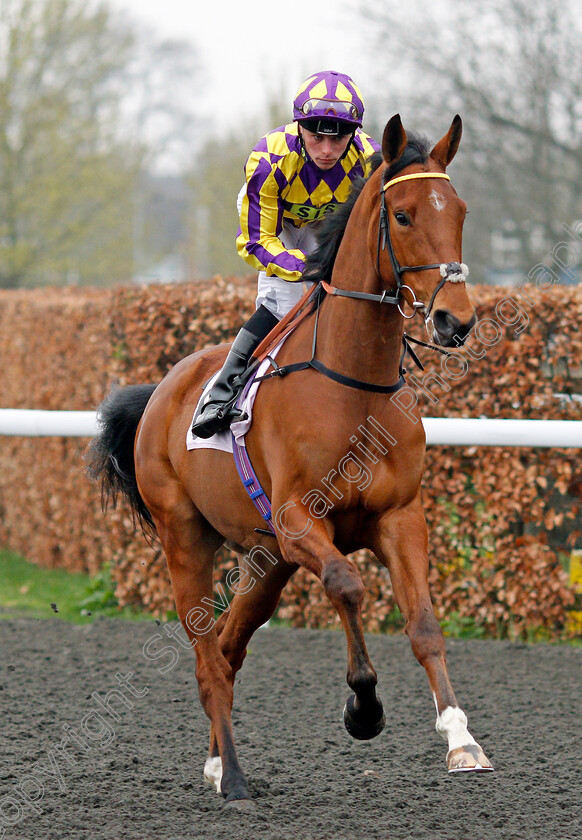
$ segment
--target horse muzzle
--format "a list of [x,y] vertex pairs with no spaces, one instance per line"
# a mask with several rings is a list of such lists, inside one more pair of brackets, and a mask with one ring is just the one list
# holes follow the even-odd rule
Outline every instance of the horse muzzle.
[[445,347],[455,347],[462,346],[475,324],[477,319],[475,314],[466,322],[462,322],[448,310],[437,309],[430,320],[432,321],[433,333],[432,340],[439,345]]

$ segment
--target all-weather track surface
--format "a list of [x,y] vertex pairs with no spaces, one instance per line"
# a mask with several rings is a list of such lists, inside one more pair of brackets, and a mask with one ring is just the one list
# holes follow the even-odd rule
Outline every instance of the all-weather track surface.
[[347,695],[344,633],[267,628],[256,633],[237,683],[233,721],[239,754],[258,807],[250,814],[225,809],[220,797],[202,782],[209,727],[198,700],[193,654],[165,634],[163,625],[100,619],[83,627],[55,620],[0,620],[0,836],[25,840],[285,840],[423,840],[570,840],[582,836],[582,648],[481,641],[448,640],[448,663],[458,699],[469,715],[469,727],[496,767],[495,774],[447,776],[445,765],[446,746],[434,729],[435,713],[424,671],[414,660],[406,637],[367,637],[388,719],[385,731],[372,742],[354,742],[343,728],[342,711]]

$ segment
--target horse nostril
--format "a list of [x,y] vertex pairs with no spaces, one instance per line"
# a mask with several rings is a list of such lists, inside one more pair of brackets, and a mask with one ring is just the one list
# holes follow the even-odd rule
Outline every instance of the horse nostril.
[[460,324],[459,328],[455,332],[453,338],[455,344],[459,346],[463,344],[470,333],[477,320],[476,315],[473,315],[469,321],[463,324]]
[[451,312],[444,310],[438,310],[434,313],[433,320],[434,327],[441,343],[449,346],[462,344],[470,332],[476,321],[475,314],[467,323],[461,323]]
[[456,317],[446,310],[438,310],[434,313],[433,320],[434,326],[441,339],[449,339],[458,332],[461,327],[461,323]]

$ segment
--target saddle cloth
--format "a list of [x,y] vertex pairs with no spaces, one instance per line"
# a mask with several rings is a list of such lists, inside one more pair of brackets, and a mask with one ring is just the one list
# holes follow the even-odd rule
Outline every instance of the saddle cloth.
[[[252,423],[252,411],[257,392],[261,383],[259,378],[268,373],[272,366],[270,359],[274,359],[285,341],[284,337],[279,343],[260,364],[255,375],[245,388],[238,405],[247,415],[244,419],[234,422],[231,427],[206,439],[193,435],[190,424],[186,438],[186,446],[188,450],[201,449],[214,449],[233,453],[233,435],[238,445],[244,446],[244,438]],[[218,371],[207,383],[203,391],[193,416],[211,388],[218,375]]]

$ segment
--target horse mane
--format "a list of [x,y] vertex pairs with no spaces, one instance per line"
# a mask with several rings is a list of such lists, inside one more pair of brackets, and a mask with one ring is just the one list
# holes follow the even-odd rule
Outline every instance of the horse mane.
[[[371,175],[383,163],[382,154],[376,153],[370,158],[371,172],[369,178],[359,178],[354,180],[347,201],[343,203],[331,214],[324,219],[320,228],[316,235],[318,246],[307,258],[302,278],[311,282],[317,283],[330,280],[336,256],[351,212],[364,186]],[[410,131],[407,135],[407,145],[402,155],[387,168],[383,176],[384,183],[396,176],[401,170],[414,163],[425,163],[429,156],[430,142],[426,139]]]

